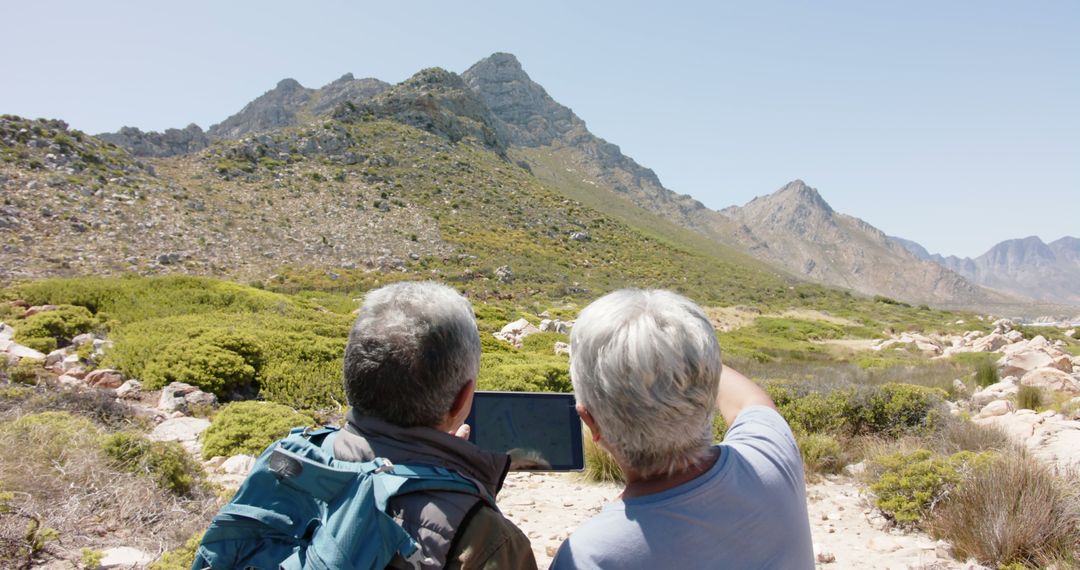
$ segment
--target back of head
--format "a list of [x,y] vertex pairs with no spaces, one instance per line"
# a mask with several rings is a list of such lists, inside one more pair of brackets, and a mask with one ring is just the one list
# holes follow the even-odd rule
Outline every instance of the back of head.
[[376,417],[401,426],[436,426],[444,419],[460,390],[477,377],[480,354],[480,342],[471,304],[453,289],[433,282],[403,282],[376,289],[367,294],[346,346],[344,362],[344,385],[348,402],[362,414]]
[[602,297],[588,306],[577,319],[571,335],[571,377],[578,400],[587,408],[600,427],[604,439],[616,454],[643,476],[659,475],[677,472],[705,459],[708,454],[713,432],[712,426],[721,367],[720,352],[714,329],[701,309],[685,297],[663,290],[620,290]]

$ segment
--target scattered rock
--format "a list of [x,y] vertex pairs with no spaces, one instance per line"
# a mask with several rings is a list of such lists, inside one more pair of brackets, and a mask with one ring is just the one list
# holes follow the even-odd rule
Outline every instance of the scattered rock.
[[1014,377],[1009,376],[999,382],[988,386],[974,393],[971,399],[973,405],[978,406],[982,406],[995,400],[1007,399],[1016,395],[1019,389],[1018,380]]
[[541,332],[537,327],[529,323],[527,319],[523,318],[505,325],[499,332],[492,334],[497,338],[504,341],[509,342],[515,346],[520,348],[523,340],[527,336]]
[[986,405],[979,413],[979,417],[987,417],[1000,416],[1015,411],[1015,406],[1011,400],[996,400]]
[[514,275],[511,267],[507,265],[504,265],[497,268],[494,273],[495,276],[498,281],[508,284],[514,282]]
[[137,399],[141,393],[142,385],[140,381],[135,379],[129,379],[123,383],[120,387],[116,389],[116,397],[123,399]]
[[23,315],[24,319],[39,313],[56,310],[60,307],[55,305],[47,304],[48,305],[32,306],[26,309]]
[[45,360],[46,355],[38,351],[16,343],[12,343],[6,347],[5,353],[20,359]]
[[201,447],[198,439],[202,432],[209,427],[210,421],[203,418],[180,417],[168,419],[157,425],[147,438],[156,441],[175,441],[180,443],[195,455]]
[[954,379],[952,384],[954,391],[958,396],[962,397],[967,395],[969,391],[967,386],[962,380],[958,379]]
[[124,382],[124,377],[119,371],[111,369],[99,369],[91,372],[85,376],[84,381],[88,386],[105,389],[115,389],[120,387]]
[[228,458],[221,463],[220,470],[226,474],[246,476],[251,470],[255,464],[256,458],[248,455],[240,454]]
[[202,405],[211,405],[217,402],[216,396],[212,394],[203,392],[198,388],[189,384],[180,382],[173,382],[162,389],[157,408],[165,412],[187,411],[189,404]]
[[570,346],[568,343],[557,341],[554,345],[554,353],[557,355],[570,355]]
[[15,330],[10,326],[0,321],[0,340],[9,340],[13,339]]

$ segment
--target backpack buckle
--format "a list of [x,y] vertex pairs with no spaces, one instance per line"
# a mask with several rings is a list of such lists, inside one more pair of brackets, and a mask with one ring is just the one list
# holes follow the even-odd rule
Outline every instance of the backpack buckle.
[[376,474],[381,473],[393,472],[394,468],[394,464],[387,459],[383,458],[376,458],[374,461],[380,465],[372,472]]

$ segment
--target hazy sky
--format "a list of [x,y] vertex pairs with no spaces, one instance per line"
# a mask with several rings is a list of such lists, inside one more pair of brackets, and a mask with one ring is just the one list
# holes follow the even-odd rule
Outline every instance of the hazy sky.
[[297,2],[259,1],[111,2],[2,0],[3,52],[0,62],[0,113],[60,118],[91,134],[127,125],[156,130],[196,123],[205,128],[228,116],[287,76],[316,88],[348,72],[397,83],[423,67],[439,66],[458,72],[497,50],[516,54],[532,78],[585,120],[594,133],[618,145],[640,163],[655,170],[665,185],[718,209],[768,193],[797,177],[816,187],[836,210],[858,216],[888,233],[918,241],[934,252],[975,256],[1004,239],[1037,235],[1047,241],[1080,233],[1080,1],[1033,1],[777,2],[542,2],[510,7],[508,2]]

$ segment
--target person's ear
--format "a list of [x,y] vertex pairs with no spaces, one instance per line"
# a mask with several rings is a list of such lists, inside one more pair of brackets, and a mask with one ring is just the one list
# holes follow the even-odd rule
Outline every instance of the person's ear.
[[575,408],[579,416],[589,430],[593,441],[595,442],[599,442],[601,438],[601,432],[600,428],[591,414],[583,404],[577,403]]
[[467,417],[472,405],[473,398],[476,388],[475,380],[469,382],[459,390],[448,413],[447,419],[452,429],[456,429]]

